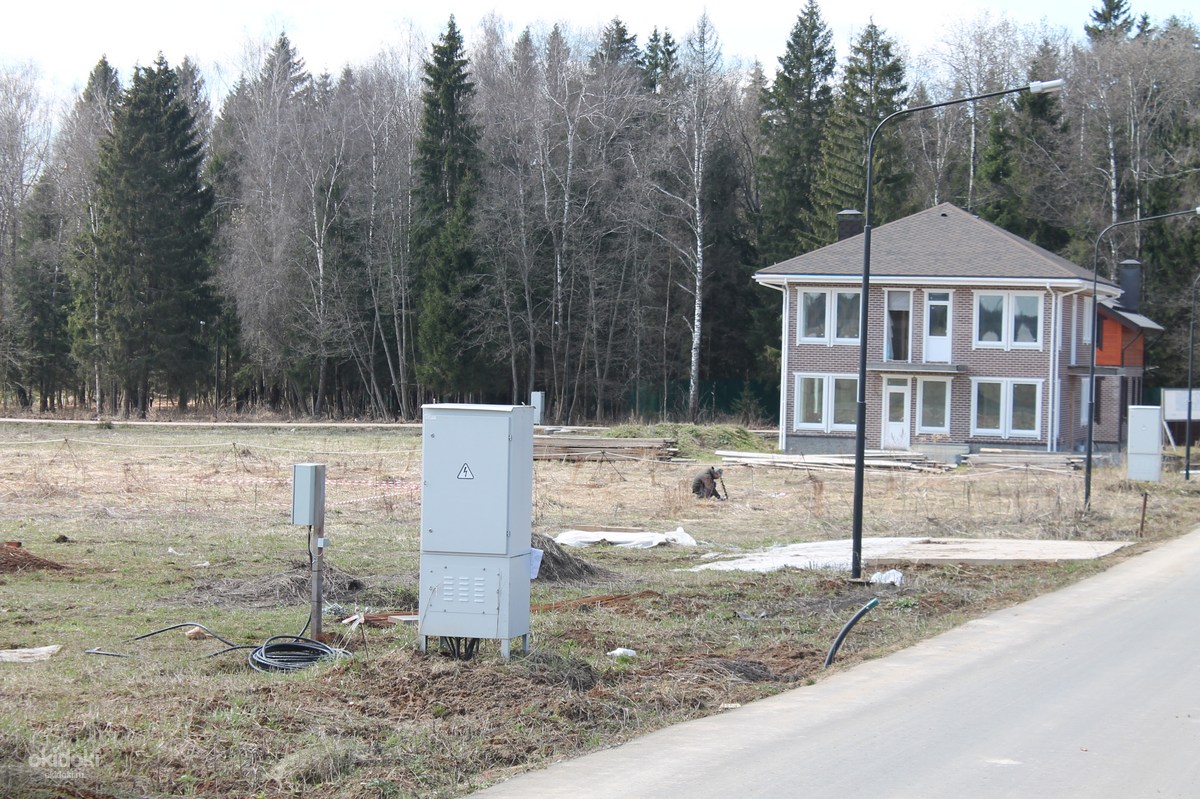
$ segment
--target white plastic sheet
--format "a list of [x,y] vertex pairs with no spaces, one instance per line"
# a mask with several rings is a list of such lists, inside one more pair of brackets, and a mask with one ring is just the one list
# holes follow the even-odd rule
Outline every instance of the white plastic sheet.
[[583,547],[606,543],[611,545],[632,548],[649,548],[670,544],[682,546],[697,546],[697,541],[680,527],[670,533],[643,532],[589,531],[569,530],[561,533],[553,539],[560,545],[576,547]]

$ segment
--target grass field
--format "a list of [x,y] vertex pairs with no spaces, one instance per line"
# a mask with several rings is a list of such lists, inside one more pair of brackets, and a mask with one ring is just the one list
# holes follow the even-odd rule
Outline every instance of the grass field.
[[[763,575],[688,570],[713,554],[850,536],[851,475],[742,467],[726,469],[729,502],[697,502],[688,491],[696,465],[650,462],[534,463],[534,530],[549,535],[580,525],[628,526],[664,532],[682,527],[702,545],[641,550],[595,548],[571,552],[605,573],[591,582],[534,582],[532,602],[561,606],[532,614],[533,653],[504,662],[491,641],[469,662],[417,651],[411,626],[361,627],[341,643],[354,658],[289,674],[255,672],[241,650],[209,657],[224,645],[171,631],[134,643],[133,637],[181,622],[197,622],[241,645],[301,630],[308,616],[305,529],[290,526],[291,466],[304,461],[327,464],[328,601],[345,612],[416,608],[420,503],[420,439],[417,429],[0,424],[0,540],[22,542],[21,551],[65,568],[5,568],[0,575],[0,649],[62,645],[44,662],[0,663],[0,796],[458,797],[504,776],[819,679],[826,650],[847,618],[873,595],[881,601],[843,644],[835,669],[884,654],[973,617],[1095,573],[1104,563],[906,567],[903,587],[858,584],[837,573],[785,571]],[[867,474],[865,535],[1133,540],[1145,514],[1144,535],[1131,552],[1200,523],[1200,501],[1176,474],[1153,486],[1130,485],[1112,468],[1097,469],[1091,511],[1082,511],[1079,473],[957,470],[946,474]],[[636,595],[608,604],[570,605],[567,600],[603,594]],[[637,651],[633,658],[606,655],[619,646]],[[331,614],[325,629],[344,629]]]

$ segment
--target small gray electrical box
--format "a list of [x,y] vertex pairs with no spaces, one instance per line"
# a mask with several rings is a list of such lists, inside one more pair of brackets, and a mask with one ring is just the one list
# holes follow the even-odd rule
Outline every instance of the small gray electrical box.
[[325,503],[325,472],[326,468],[324,464],[294,464],[293,472],[292,525],[322,527]]

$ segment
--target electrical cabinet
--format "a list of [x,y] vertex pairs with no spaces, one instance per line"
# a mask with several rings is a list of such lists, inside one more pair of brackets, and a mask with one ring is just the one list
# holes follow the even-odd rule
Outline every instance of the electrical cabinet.
[[1157,482],[1161,480],[1162,457],[1162,431],[1161,410],[1159,406],[1134,406],[1129,406],[1127,452],[1127,476],[1129,480],[1140,481]]
[[528,644],[532,497],[533,407],[526,406],[436,404],[423,406],[423,442],[420,587],[418,637],[423,651],[427,637],[499,638],[504,657],[508,657],[510,639],[521,638],[526,649]]

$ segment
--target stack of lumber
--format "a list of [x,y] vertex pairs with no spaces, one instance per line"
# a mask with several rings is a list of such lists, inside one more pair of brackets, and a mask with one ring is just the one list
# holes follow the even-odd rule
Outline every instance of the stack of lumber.
[[1033,468],[1059,470],[1078,470],[1084,464],[1084,456],[1075,453],[989,448],[981,448],[980,452],[966,455],[963,459],[964,463],[973,467],[982,467]]
[[589,460],[642,459],[667,461],[677,456],[678,452],[675,440],[660,438],[614,438],[584,435],[534,435],[534,460]]
[[[716,454],[726,463],[754,466],[765,466],[809,470],[840,471],[854,471],[855,459],[853,455],[820,454],[798,455],[717,450]],[[865,452],[864,465],[866,469],[901,471],[940,472],[946,471],[953,467],[916,452],[869,450]]]

